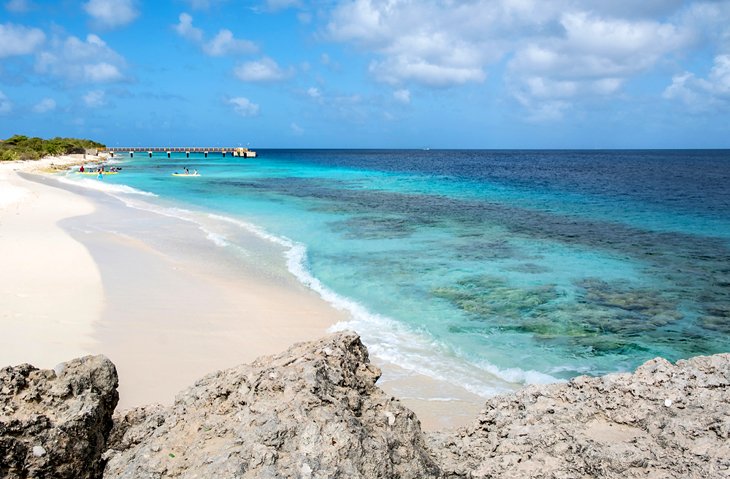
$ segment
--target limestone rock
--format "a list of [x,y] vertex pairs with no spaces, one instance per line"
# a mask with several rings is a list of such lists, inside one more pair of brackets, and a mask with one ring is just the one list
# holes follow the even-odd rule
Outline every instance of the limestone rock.
[[393,398],[387,396],[374,384],[381,372],[369,363],[367,351],[354,333],[338,333],[316,342],[297,344],[281,355],[261,358],[250,365],[243,365],[207,376],[179,395],[171,407],[138,408],[116,415],[104,477],[108,479],[147,477],[185,478],[421,478],[438,477],[439,470],[427,452],[417,417]]
[[107,436],[112,426],[112,413],[118,401],[116,369],[110,361],[102,356],[88,356],[59,365],[55,370],[40,370],[28,364],[12,367],[6,367],[0,370],[0,477],[12,479],[17,478],[100,478],[103,470],[101,459]]
[[454,433],[432,433],[427,440],[447,478],[579,478],[588,477],[611,478],[730,478],[730,353],[679,361],[674,365],[662,359],[654,359],[639,367],[634,374],[616,374],[599,377],[578,377],[565,384],[528,387],[514,394],[491,398],[474,425]]

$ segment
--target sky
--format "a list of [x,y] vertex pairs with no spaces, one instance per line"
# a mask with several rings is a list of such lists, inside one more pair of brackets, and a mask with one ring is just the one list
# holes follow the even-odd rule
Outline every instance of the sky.
[[64,136],[90,138],[112,146],[242,146],[271,148],[730,148],[730,0],[344,0],[57,0],[0,0],[0,139],[16,134],[45,137]]

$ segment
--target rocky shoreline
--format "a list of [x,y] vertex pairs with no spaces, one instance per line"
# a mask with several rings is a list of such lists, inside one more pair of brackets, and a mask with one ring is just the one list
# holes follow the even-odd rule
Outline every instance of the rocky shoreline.
[[151,406],[116,412],[118,379],[114,365],[101,355],[75,359],[50,370],[39,370],[28,364],[0,369],[0,478],[203,478],[338,478],[564,478],[597,477],[645,478],[730,477],[730,353],[692,359],[673,364],[659,358],[646,363],[633,374],[615,374],[597,378],[579,377],[565,384],[527,387],[517,393],[491,398],[471,426],[455,431],[423,433],[416,415],[375,385],[381,371],[369,362],[367,351],[355,333],[338,333],[314,342],[297,344],[281,354],[208,375],[180,393],[171,407]]

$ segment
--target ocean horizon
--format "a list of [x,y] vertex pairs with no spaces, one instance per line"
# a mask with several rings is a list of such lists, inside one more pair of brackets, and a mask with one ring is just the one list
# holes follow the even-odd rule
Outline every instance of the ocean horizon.
[[[252,233],[269,240],[280,252],[280,262],[303,283],[336,307],[350,313],[350,320],[335,327],[357,330],[374,357],[430,377],[451,382],[484,397],[524,384],[560,381],[579,375],[628,371],[656,355],[672,360],[727,351],[730,331],[730,150],[462,150],[425,148],[418,150],[366,149],[257,149],[259,157],[244,159],[194,153],[153,154],[118,155],[112,161],[122,172],[99,179],[68,172],[61,179],[111,194],[130,206],[195,221],[212,248],[232,258],[251,254],[239,236]],[[182,179],[171,175],[188,167],[202,176]]]

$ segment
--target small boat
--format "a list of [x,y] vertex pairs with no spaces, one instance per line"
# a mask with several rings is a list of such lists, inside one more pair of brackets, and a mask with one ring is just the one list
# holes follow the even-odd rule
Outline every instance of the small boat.
[[176,172],[171,174],[173,175],[171,176],[182,177],[198,177],[202,176],[198,173],[180,173]]

